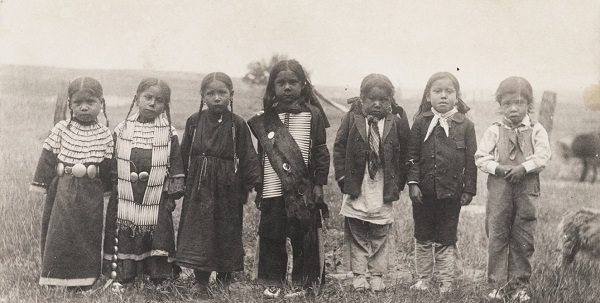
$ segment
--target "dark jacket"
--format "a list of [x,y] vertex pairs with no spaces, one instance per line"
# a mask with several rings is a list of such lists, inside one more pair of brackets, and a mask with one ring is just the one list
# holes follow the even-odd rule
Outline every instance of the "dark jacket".
[[[352,196],[359,196],[361,192],[361,187],[365,172],[365,166],[368,158],[369,146],[365,116],[361,113],[350,111],[343,118],[337,133],[334,145],[334,160],[335,176],[338,181],[343,178],[342,192]],[[407,117],[405,111],[401,110],[400,117],[390,113],[385,118],[383,135],[381,141],[383,148],[383,161],[384,185],[383,202],[388,203],[399,199],[399,194],[404,188],[406,181],[406,160],[408,140],[410,131]]]
[[449,120],[449,136],[446,135],[442,127],[436,125],[427,141],[423,142],[430,123],[434,115],[430,110],[416,117],[411,130],[408,152],[408,159],[412,164],[408,174],[408,182],[418,182],[420,190],[424,196],[434,196],[439,199],[446,198],[459,198],[464,193],[476,194],[477,170],[474,160],[474,154],[477,148],[474,124],[464,114],[456,113]]
[[[330,155],[326,143],[326,132],[325,121],[317,107],[304,103],[305,110],[311,112],[311,148],[309,158],[308,170],[310,181],[316,185],[327,185],[330,161]],[[264,119],[266,114],[260,114],[252,117],[248,122],[251,130],[256,138],[257,136],[256,131],[253,125],[255,120]],[[258,153],[262,160],[261,168],[264,168],[264,159],[263,148],[259,140],[258,145]],[[256,200],[259,205],[262,201],[262,186],[258,186],[257,191]],[[264,171],[261,172],[264,176]]]

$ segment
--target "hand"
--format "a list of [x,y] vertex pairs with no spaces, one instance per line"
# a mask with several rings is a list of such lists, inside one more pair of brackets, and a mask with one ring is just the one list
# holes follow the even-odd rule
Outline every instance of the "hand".
[[173,212],[175,210],[176,206],[176,204],[175,199],[168,197],[166,203],[166,208],[169,212]]
[[513,166],[507,165],[498,165],[495,170],[495,175],[500,176],[506,176],[513,168]]
[[516,165],[518,166],[513,166],[511,170],[504,178],[504,179],[509,181],[511,183],[515,184],[521,182],[524,177],[526,173],[524,166],[520,165]]
[[469,193],[463,193],[460,200],[461,205],[464,206],[469,205],[471,203],[473,196]]
[[313,190],[313,194],[317,205],[320,204],[324,203],[324,196],[323,192],[322,185],[314,185]]
[[419,184],[409,184],[409,196],[413,203],[423,204],[422,199],[422,194],[418,185]]

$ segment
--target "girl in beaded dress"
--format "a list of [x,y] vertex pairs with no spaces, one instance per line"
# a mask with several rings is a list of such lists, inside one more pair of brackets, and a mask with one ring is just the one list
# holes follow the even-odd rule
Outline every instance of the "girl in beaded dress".
[[[147,274],[156,285],[175,276],[179,269],[172,264],[175,247],[172,213],[175,207],[175,200],[180,198],[184,192],[184,176],[177,131],[171,126],[170,111],[170,88],[167,83],[155,78],[147,78],[140,82],[126,119],[115,128],[116,185],[107,210],[107,216],[104,259],[112,261],[111,277],[114,281],[113,290],[123,284],[133,283],[137,275]],[[133,105],[138,106],[138,112],[129,118]]]
[[69,120],[58,122],[44,142],[42,152],[30,190],[47,194],[42,221],[41,251],[42,267],[39,284],[48,285],[74,287],[78,289],[89,289],[101,275],[102,254],[101,256],[103,219],[103,192],[110,192],[111,184],[109,174],[113,152],[113,140],[109,129],[98,122],[97,117],[105,107],[102,86],[97,80],[89,77],[74,79],[68,86],[68,100],[71,116]]

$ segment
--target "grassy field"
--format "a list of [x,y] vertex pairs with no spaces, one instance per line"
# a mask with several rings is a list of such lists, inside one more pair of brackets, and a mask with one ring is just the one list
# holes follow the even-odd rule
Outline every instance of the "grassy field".
[[[53,99],[61,83],[82,75],[94,76],[103,84],[107,101],[111,128],[123,119],[138,83],[144,76],[158,76],[170,83],[173,91],[172,102],[172,122],[180,131],[188,116],[199,109],[198,88],[202,75],[186,73],[149,73],[137,71],[84,71],[31,67],[1,66],[0,71],[0,137],[2,144],[0,151],[0,274],[0,302],[196,302],[198,298],[191,296],[188,291],[192,279],[187,273],[172,284],[168,292],[158,292],[140,280],[136,288],[119,295],[101,289],[101,284],[96,285],[93,293],[85,295],[69,292],[61,288],[44,288],[37,284],[40,268],[39,240],[43,197],[27,191],[41,150],[42,143],[51,127],[54,107]],[[409,290],[414,270],[411,206],[406,192],[395,205],[395,221],[392,236],[393,252],[390,256],[390,273],[386,278],[390,287],[386,292],[379,294],[353,292],[345,280],[331,277],[317,297],[294,300],[301,302],[487,302],[486,295],[489,290],[483,280],[486,260],[486,242],[483,207],[486,201],[485,174],[479,173],[478,194],[471,205],[464,208],[459,227],[459,246],[462,255],[463,273],[458,277],[457,289],[443,296],[435,291],[420,293]],[[579,183],[559,178],[564,170],[576,170],[576,161],[570,166],[561,165],[562,159],[556,155],[542,175],[542,195],[539,200],[532,293],[535,302],[599,302],[598,275],[577,270],[568,270],[559,276],[555,267],[559,254],[557,226],[565,213],[584,207],[596,207],[600,186]],[[258,212],[250,201],[245,208],[244,240],[247,270],[236,275],[236,282],[227,289],[216,287],[210,301],[219,302],[262,302],[262,289],[250,280],[258,218]],[[329,185],[325,187],[326,198],[332,211],[332,217],[327,223],[325,238],[329,274],[344,274],[344,261],[341,253],[343,229],[343,218],[338,215],[341,202],[341,195],[331,175]],[[584,109],[583,102],[566,104],[561,103],[560,94],[551,139],[553,144],[559,138],[598,129],[600,125],[600,114]],[[246,86],[235,80],[235,111],[246,119],[261,108],[262,89]],[[475,123],[478,136],[482,135],[487,126],[498,118],[492,96],[468,103],[473,109],[470,116]],[[328,142],[331,148],[342,113],[325,105],[332,126],[328,131]],[[326,95],[341,103],[356,93],[334,88],[318,88]],[[411,117],[415,113],[419,100],[412,98],[399,100]],[[177,228],[180,204],[174,213]]]

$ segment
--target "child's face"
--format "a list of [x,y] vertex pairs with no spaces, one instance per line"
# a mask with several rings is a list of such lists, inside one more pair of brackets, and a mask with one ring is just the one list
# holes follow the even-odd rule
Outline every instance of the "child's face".
[[234,91],[230,91],[226,85],[222,81],[215,80],[208,84],[205,89],[202,95],[203,99],[207,105],[210,112],[214,113],[221,114],[227,111]]
[[374,87],[368,91],[368,93],[361,97],[363,103],[364,109],[366,113],[381,118],[385,116],[389,110],[391,106],[392,98],[387,91],[378,87]]
[[431,104],[434,109],[440,113],[445,113],[453,109],[457,101],[457,92],[455,88],[451,79],[445,78],[434,81],[429,92],[428,100]]
[[167,100],[163,95],[161,91],[159,86],[151,86],[140,94],[136,99],[136,103],[138,107],[140,117],[145,120],[150,120],[155,118],[162,114],[166,108],[167,104]]
[[301,94],[304,84],[300,80],[298,76],[293,72],[289,70],[285,70],[278,73],[275,82],[275,92],[276,96],[279,101],[288,102],[292,102],[299,98]]
[[524,97],[519,94],[507,94],[500,99],[501,111],[505,118],[510,121],[514,124],[519,124],[525,117],[528,111],[528,100]]
[[95,120],[102,109],[103,101],[99,98],[86,91],[79,91],[72,96],[71,99],[70,109],[71,109],[73,113],[73,117],[81,121],[86,122],[90,122]]

